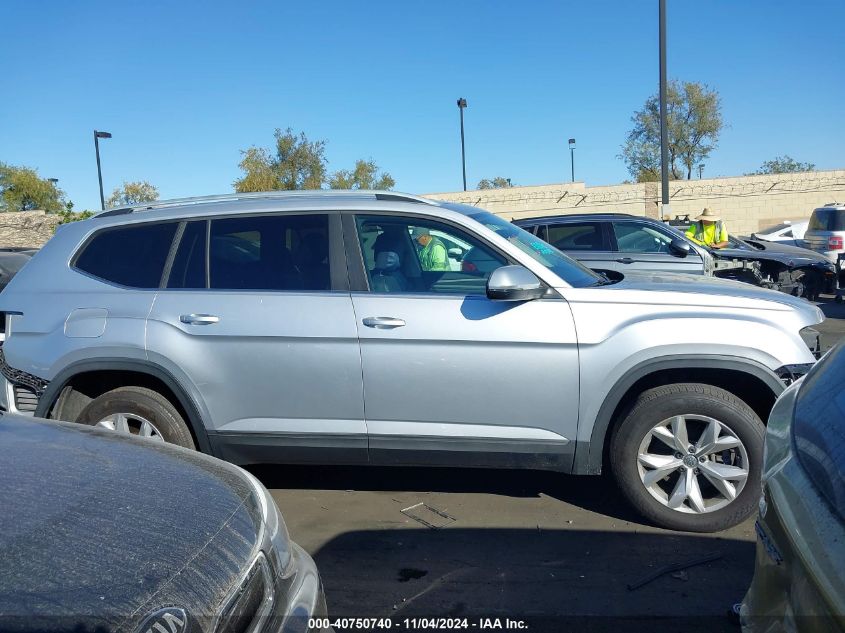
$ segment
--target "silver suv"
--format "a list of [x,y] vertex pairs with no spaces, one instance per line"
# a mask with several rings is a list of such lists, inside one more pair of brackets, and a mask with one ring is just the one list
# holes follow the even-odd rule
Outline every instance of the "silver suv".
[[803,241],[805,247],[821,253],[836,265],[839,256],[845,254],[845,204],[831,203],[813,211]]
[[5,313],[5,340],[0,357],[6,409],[115,429],[195,448],[234,462],[385,464],[527,468],[595,475],[610,466],[627,498],[646,518],[662,526],[693,531],[716,531],[745,519],[757,506],[765,420],[778,393],[812,366],[817,337],[810,327],[824,320],[821,311],[800,299],[734,282],[684,275],[630,273],[611,283],[529,233],[481,209],[393,193],[327,191],[231,195],[112,210],[62,228],[0,295],[0,311]]

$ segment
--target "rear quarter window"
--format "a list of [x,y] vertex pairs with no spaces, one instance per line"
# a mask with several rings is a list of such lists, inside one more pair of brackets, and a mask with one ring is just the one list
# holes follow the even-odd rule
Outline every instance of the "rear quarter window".
[[110,282],[134,288],[151,289],[159,287],[165,264],[177,226],[176,222],[136,225],[105,229],[95,234],[76,257],[74,267],[97,278]]

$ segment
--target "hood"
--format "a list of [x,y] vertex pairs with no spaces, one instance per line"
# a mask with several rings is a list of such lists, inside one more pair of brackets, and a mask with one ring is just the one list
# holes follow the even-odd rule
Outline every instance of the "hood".
[[600,288],[609,291],[643,291],[643,298],[653,303],[677,303],[710,307],[753,308],[773,310],[785,310],[794,309],[812,316],[819,322],[825,318],[818,308],[803,299],[775,291],[736,281],[688,274],[632,272],[626,274],[622,281]]
[[[791,261],[795,265],[814,263],[829,265],[828,259],[818,253],[807,249],[786,244],[743,238],[742,241],[747,244],[747,248],[740,249],[736,248],[730,248],[720,249],[713,252],[717,257],[762,259],[767,260],[773,260],[787,264]],[[752,246],[758,244],[764,246],[762,250]]]
[[253,486],[240,469],[210,457],[169,445],[84,426],[4,414],[0,419],[0,463],[4,464],[0,497],[0,621],[18,630],[134,630],[148,614],[162,607],[176,605],[199,617],[221,602],[255,554],[263,520]]

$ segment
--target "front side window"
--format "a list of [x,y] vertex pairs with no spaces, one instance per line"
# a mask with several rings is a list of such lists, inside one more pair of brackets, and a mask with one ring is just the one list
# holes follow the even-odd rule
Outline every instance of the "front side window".
[[94,235],[75,260],[75,268],[101,279],[128,287],[143,289],[159,288],[167,258],[178,225],[177,221],[164,223],[132,225],[104,230]]
[[323,214],[236,217],[212,220],[209,232],[209,287],[213,289],[244,290],[281,290],[330,291],[328,216]]
[[669,253],[672,238],[650,226],[634,222],[613,222],[613,228],[616,239],[618,251],[628,253]]
[[486,283],[493,270],[506,264],[507,260],[488,246],[461,230],[448,225],[433,221],[393,216],[357,216],[356,221],[362,253],[371,291],[381,293],[424,293],[478,295],[486,295]]

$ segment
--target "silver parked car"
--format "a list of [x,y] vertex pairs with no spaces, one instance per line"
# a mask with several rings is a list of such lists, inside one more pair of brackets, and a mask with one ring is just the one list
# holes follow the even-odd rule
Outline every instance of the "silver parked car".
[[[762,422],[783,387],[811,368],[819,336],[810,328],[824,319],[819,309],[799,299],[738,283],[686,275],[628,273],[611,283],[535,236],[482,209],[394,193],[317,191],[240,194],[111,210],[85,221],[64,225],[0,295],[6,325],[0,365],[6,384],[0,395],[7,408],[162,439],[239,463],[270,462],[516,467],[595,475],[610,466],[627,498],[647,519],[669,528],[716,531],[745,519],[757,506],[764,427]],[[452,254],[468,264],[433,270],[430,247],[449,241],[469,248]]]
[[813,211],[806,231],[803,238],[804,246],[822,254],[835,264],[840,255],[845,254],[845,204],[831,203]]

